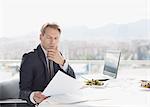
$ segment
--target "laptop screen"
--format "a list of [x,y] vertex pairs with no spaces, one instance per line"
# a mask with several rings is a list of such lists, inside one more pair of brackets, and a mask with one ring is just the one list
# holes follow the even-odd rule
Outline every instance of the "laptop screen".
[[117,76],[118,69],[121,55],[121,52],[118,50],[110,50],[106,51],[106,52],[104,60],[104,67],[103,74],[106,75],[110,76],[111,77],[116,78]]

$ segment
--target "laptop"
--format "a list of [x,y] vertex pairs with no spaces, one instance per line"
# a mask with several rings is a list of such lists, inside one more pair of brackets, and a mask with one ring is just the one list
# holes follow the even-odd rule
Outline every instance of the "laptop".
[[87,75],[83,75],[82,78],[87,79],[96,79],[101,81],[105,81],[110,79],[114,79],[117,78],[118,71],[121,54],[121,51],[119,50],[107,50],[105,54],[104,61],[103,71],[101,72],[100,70],[99,73]]

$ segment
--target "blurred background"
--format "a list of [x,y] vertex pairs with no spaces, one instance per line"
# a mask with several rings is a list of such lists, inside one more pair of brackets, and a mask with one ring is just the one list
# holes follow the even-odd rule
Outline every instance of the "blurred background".
[[141,71],[150,71],[150,5],[150,0],[37,0],[0,0],[0,81],[4,81],[13,77],[18,76],[21,59],[23,54],[28,52],[36,48],[40,41],[39,40],[40,29],[43,24],[47,22],[56,23],[61,26],[62,32],[60,46],[61,51],[67,59],[69,59],[71,66],[74,68],[76,75],[79,75],[97,72],[101,69],[103,69],[105,51],[110,49],[121,50],[121,60],[119,70],[126,69],[144,69]]

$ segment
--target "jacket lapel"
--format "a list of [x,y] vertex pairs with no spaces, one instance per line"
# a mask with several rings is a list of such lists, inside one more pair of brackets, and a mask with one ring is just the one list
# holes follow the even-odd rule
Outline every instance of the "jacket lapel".
[[46,79],[48,83],[49,82],[49,78],[48,69],[45,56],[43,51],[40,45],[38,45],[37,49],[39,57],[42,62],[44,66],[45,71],[44,69],[44,71],[46,75]]

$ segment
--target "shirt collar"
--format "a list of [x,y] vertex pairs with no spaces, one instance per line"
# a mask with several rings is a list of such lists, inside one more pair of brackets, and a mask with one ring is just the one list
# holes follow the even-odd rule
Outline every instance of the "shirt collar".
[[40,44],[43,51],[46,57],[47,57],[47,52],[42,45],[43,44]]

